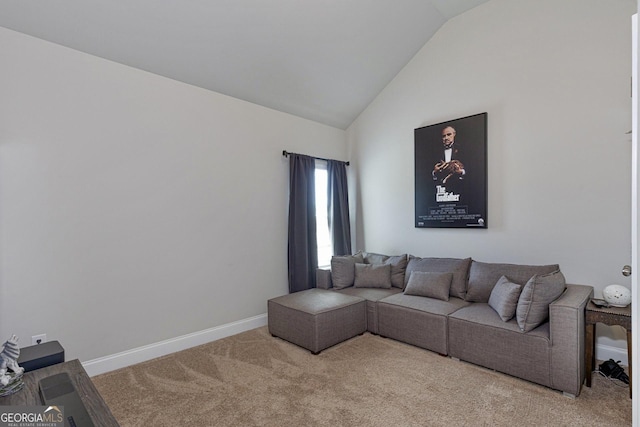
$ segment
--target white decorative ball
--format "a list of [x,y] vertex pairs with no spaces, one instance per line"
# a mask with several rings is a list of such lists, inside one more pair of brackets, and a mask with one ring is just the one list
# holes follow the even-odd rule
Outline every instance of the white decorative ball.
[[625,307],[631,303],[631,291],[623,285],[613,284],[606,287],[603,291],[603,297],[606,302],[610,305],[616,307]]

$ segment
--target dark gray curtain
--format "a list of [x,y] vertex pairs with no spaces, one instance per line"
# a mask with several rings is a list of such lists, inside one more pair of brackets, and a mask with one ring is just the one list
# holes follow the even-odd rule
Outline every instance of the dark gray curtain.
[[317,266],[316,213],[315,208],[315,159],[311,157],[297,154],[289,154],[290,174],[289,214],[288,235],[288,269],[289,289],[290,293],[315,288],[315,277]]
[[344,255],[351,254],[351,239],[347,181],[346,163],[340,161],[330,160],[327,163],[328,191],[328,210],[329,228],[333,243],[333,251],[334,255]]

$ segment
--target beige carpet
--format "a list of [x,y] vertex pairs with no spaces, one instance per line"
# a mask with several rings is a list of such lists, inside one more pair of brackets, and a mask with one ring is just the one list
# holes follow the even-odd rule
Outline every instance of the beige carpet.
[[628,397],[628,389],[620,387],[609,380],[595,375],[592,388],[584,388],[579,398],[571,399],[553,390],[414,347],[367,333],[326,350],[316,357],[303,349],[269,335],[267,328],[263,327],[201,346],[95,377],[93,381],[122,426],[433,426],[631,426],[631,401]]

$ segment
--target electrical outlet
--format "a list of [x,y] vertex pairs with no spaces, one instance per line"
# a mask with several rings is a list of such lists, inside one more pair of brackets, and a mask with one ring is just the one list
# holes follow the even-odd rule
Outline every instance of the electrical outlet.
[[46,334],[39,334],[41,335],[36,335],[32,336],[32,345],[42,344],[43,343],[47,341],[47,337]]

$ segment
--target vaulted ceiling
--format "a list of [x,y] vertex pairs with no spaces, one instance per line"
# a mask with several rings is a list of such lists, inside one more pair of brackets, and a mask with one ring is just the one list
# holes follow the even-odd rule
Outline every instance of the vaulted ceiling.
[[488,0],[82,0],[20,1],[13,0],[0,2],[0,26],[120,63],[281,111],[343,129],[349,126],[353,121],[446,21]]

